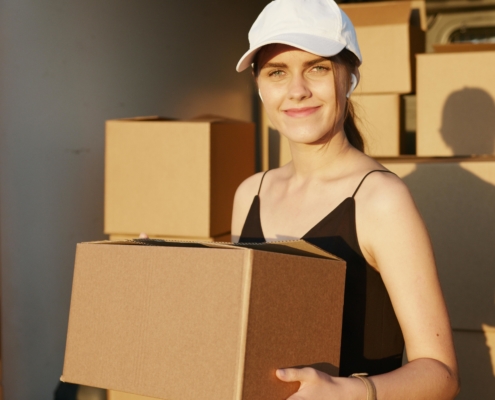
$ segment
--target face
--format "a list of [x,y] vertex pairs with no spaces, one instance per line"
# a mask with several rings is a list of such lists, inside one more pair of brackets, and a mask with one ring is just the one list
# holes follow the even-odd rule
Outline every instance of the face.
[[329,60],[287,45],[277,44],[265,47],[260,53],[258,61],[260,69],[257,81],[265,109],[274,127],[293,142],[310,144],[323,143],[329,140],[336,131],[336,108],[337,102],[332,64]]

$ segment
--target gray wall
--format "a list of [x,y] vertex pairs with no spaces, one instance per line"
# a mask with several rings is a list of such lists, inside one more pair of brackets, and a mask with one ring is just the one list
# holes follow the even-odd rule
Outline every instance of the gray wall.
[[96,0],[74,1],[52,0],[0,0],[0,216],[2,284],[2,354],[4,370],[4,392],[6,400],[30,400],[51,399],[62,369],[69,304],[75,243],[103,238],[103,182],[104,120],[113,118],[155,114],[185,119],[205,112],[249,120],[252,116],[252,83],[248,73],[237,75],[234,65],[247,46],[247,34],[249,27],[268,0],[216,0],[188,2],[165,0]]

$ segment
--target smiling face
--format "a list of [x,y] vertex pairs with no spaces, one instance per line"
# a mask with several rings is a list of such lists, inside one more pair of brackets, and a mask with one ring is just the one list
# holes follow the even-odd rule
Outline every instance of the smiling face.
[[334,66],[330,60],[312,54],[287,45],[276,44],[267,46],[261,50],[258,57],[259,73],[257,77],[257,82],[263,101],[265,109],[274,127],[290,140],[297,143],[313,144],[326,142],[333,136],[342,131],[342,118],[338,113],[338,105],[343,99],[337,99],[337,94],[334,75]]

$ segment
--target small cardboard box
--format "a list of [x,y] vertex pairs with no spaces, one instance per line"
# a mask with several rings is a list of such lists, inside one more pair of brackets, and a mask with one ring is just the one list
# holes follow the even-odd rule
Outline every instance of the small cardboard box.
[[297,390],[298,384],[288,384],[275,379],[275,368],[311,365],[334,375],[339,371],[346,263],[303,241],[237,246],[213,243],[189,243],[143,240],[145,241],[84,243],[77,247],[66,350],[62,380],[82,384],[168,400],[207,400],[230,399],[236,400],[285,399]]
[[394,159],[378,159],[384,166],[401,177],[408,187],[426,224],[431,238],[440,279],[451,319],[452,327],[459,330],[481,331],[483,325],[495,326],[494,284],[495,280],[494,260],[495,256],[495,157],[454,158],[450,157],[438,158],[403,157]]
[[364,94],[375,93],[409,93],[415,91],[415,54],[424,52],[425,46],[425,33],[421,28],[421,18],[413,18],[415,3],[406,1],[383,2],[341,5],[342,10],[348,15],[355,27],[357,36],[363,59],[363,64],[360,68],[361,76],[361,81],[357,88],[356,93]]
[[253,123],[234,121],[216,118],[207,118],[188,121],[171,121],[153,117],[106,121],[105,177],[105,205],[104,230],[106,234],[133,234],[137,232],[145,232],[149,235],[180,237],[213,237],[230,232],[233,198],[238,185],[245,179],[255,173],[255,132]]
[[[495,154],[495,48],[491,51],[467,51],[475,49],[477,45],[443,46],[442,53],[423,54],[418,56],[417,115],[417,155],[422,156],[450,156]],[[466,51],[458,53],[459,46]],[[445,52],[449,47],[453,51],[449,53]]]
[[401,144],[401,99],[399,94],[377,94],[375,95],[353,95],[351,98],[355,106],[356,120],[356,124],[363,136],[366,148],[366,153],[373,156],[399,156]]

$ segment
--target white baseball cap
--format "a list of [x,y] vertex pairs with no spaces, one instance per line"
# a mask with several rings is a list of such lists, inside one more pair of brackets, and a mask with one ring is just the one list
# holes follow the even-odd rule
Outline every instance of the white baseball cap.
[[237,65],[237,71],[241,72],[250,66],[258,50],[265,45],[277,43],[289,45],[323,57],[335,56],[345,48],[355,54],[361,63],[362,59],[357,40],[355,30],[349,18],[338,6],[334,0],[274,0],[266,6],[252,26],[249,35],[250,49],[242,57]]

